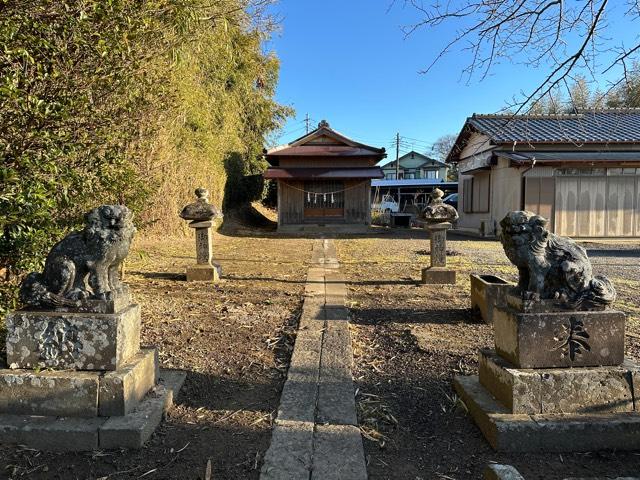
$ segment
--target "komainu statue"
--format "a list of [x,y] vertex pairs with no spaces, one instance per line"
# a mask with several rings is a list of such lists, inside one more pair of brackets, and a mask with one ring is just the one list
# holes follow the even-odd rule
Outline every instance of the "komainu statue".
[[501,241],[505,252],[510,261],[518,268],[519,276],[518,289],[523,296],[533,300],[553,299],[557,305],[567,309],[586,310],[605,307],[613,303],[616,297],[616,292],[611,282],[604,276],[593,276],[591,264],[584,249],[569,238],[557,236],[546,229],[548,221],[539,215],[526,211],[515,211],[508,213],[501,222]]
[[85,226],[83,230],[69,234],[54,246],[47,257],[42,273],[32,272],[24,279],[20,291],[20,299],[25,305],[33,307],[68,307],[79,306],[83,300],[109,300],[122,289],[119,273],[119,266],[128,254],[132,238],[136,230],[132,221],[133,215],[129,209],[122,205],[103,205],[88,212],[85,217]]

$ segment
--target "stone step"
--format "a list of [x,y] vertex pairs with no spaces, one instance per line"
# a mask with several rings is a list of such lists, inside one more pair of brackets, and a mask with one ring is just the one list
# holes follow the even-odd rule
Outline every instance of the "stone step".
[[112,416],[123,416],[131,413],[159,380],[159,366],[156,348],[143,349],[117,371],[107,372],[99,378],[98,415],[103,417]]
[[499,404],[479,382],[478,376],[458,376],[454,378],[454,388],[466,406],[468,411],[489,443],[496,451],[505,452],[586,452],[606,450],[640,450],[640,414],[634,412],[591,414],[557,414],[537,415],[511,414],[503,405]]
[[161,421],[165,412],[172,406],[174,398],[184,382],[186,374],[180,371],[161,370],[159,385],[145,397],[135,410],[123,417],[107,417],[81,418],[50,416],[12,415],[0,414],[0,444],[18,444],[41,450],[52,451],[90,451],[100,449],[125,448],[140,448],[148,439]]
[[0,414],[77,417],[120,416],[130,413],[158,381],[158,366],[156,349],[142,349],[118,370],[105,373],[67,370],[42,371],[19,369],[0,369]]
[[107,421],[99,427],[99,445],[101,449],[129,448],[134,449],[141,448],[151,436],[168,410],[173,404],[174,399],[186,379],[186,373],[182,371],[168,370],[162,370],[159,385],[149,393],[134,411],[125,416],[109,417]]

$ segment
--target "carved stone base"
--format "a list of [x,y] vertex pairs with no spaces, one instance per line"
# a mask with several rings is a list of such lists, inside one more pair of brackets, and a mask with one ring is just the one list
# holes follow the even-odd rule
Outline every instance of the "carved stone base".
[[123,284],[119,290],[109,292],[109,299],[105,300],[86,299],[79,301],[77,306],[73,307],[60,306],[55,310],[65,312],[100,313],[105,313],[109,314],[118,313],[132,304],[132,300],[128,286]]
[[640,416],[636,412],[585,414],[513,414],[501,404],[481,385],[477,376],[457,376],[454,380],[454,387],[469,412],[487,440],[496,451],[505,452],[580,452],[604,450],[640,450]]
[[115,370],[121,368],[125,362],[138,352],[140,347],[140,310],[138,305],[133,304],[116,314],[74,313],[20,310],[10,314],[6,317],[7,335],[7,363],[10,369],[46,368],[80,370]]
[[613,310],[535,313],[522,313],[509,307],[499,307],[494,310],[495,351],[502,357],[518,368],[541,368],[603,366],[621,365],[624,360],[625,316],[622,312]]
[[627,359],[622,366],[542,369],[518,369],[497,355],[491,350],[481,350],[479,356],[479,381],[484,388],[512,414],[602,413],[633,412],[636,408],[640,412],[640,366]]
[[456,284],[456,271],[445,268],[439,267],[428,267],[423,269],[422,270],[422,277],[421,284]]
[[53,416],[70,417],[123,416],[133,411],[146,394],[156,385],[158,377],[158,363],[155,349],[143,349],[119,370],[105,373],[82,371],[14,370],[0,369],[0,414]]
[[216,264],[211,265],[201,264],[198,264],[187,267],[186,271],[187,281],[191,282],[194,281],[204,281],[216,283],[220,282],[220,277],[222,273],[220,265]]

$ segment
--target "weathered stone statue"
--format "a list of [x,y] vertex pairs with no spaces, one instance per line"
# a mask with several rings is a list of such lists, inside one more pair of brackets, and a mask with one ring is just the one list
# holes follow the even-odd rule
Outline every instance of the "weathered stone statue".
[[80,307],[84,300],[111,300],[124,289],[119,277],[119,268],[129,251],[131,241],[136,230],[132,222],[133,215],[128,208],[122,205],[104,205],[91,210],[85,217],[86,227],[81,231],[71,233],[54,246],[48,256],[42,273],[33,272],[26,277],[21,286],[20,299],[25,305],[38,308],[51,307]]
[[586,310],[605,307],[613,303],[616,297],[615,288],[605,276],[593,276],[592,267],[585,250],[571,239],[555,235],[546,229],[547,220],[540,216],[526,211],[515,211],[508,214],[500,223],[502,231],[500,238],[505,252],[510,261],[518,268],[519,274],[518,291],[526,298],[533,301],[551,299],[555,305],[574,310]]
[[541,216],[525,211],[514,211],[501,220],[501,239],[506,255],[519,269],[519,283],[506,291],[491,310],[495,349],[482,349],[479,353],[478,375],[456,377],[453,385],[492,447],[501,451],[559,451],[634,450],[640,448],[640,424],[637,420],[640,392],[635,381],[640,375],[640,365],[625,356],[625,313],[609,308],[615,298],[615,291],[608,278],[594,277],[585,250],[570,239],[557,236],[547,230],[547,221]]
[[87,213],[85,228],[64,238],[53,247],[46,260],[44,272],[29,274],[21,286],[21,297],[26,307],[6,315],[6,360],[0,357],[0,443],[25,444],[37,449],[63,451],[86,451],[121,448],[140,448],[153,432],[185,378],[183,372],[160,370],[156,348],[141,348],[141,308],[132,300],[126,285],[120,281],[118,269],[128,253],[135,230],[130,210],[120,205],[103,205]]
[[221,269],[219,265],[212,263],[212,238],[211,229],[214,219],[223,216],[216,207],[208,202],[209,192],[203,188],[199,188],[194,191],[198,200],[184,207],[180,214],[181,218],[191,221],[189,227],[195,229],[196,235],[196,253],[197,265],[187,267],[187,281],[209,281],[216,282],[220,280]]
[[443,202],[444,192],[436,187],[431,194],[431,200],[429,204],[422,212],[422,217],[425,223],[425,228],[429,231],[430,239],[430,248],[431,266],[422,270],[422,283],[427,284],[455,284],[456,272],[446,268],[446,231],[452,227],[452,223],[458,219],[458,214],[455,208]]

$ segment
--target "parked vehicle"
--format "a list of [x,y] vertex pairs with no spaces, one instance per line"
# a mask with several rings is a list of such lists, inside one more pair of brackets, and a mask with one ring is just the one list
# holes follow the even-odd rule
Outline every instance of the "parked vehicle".
[[379,211],[383,213],[398,213],[400,209],[399,204],[395,200],[392,195],[384,195],[380,203],[372,205],[372,209]]
[[454,207],[454,208],[458,209],[458,193],[453,193],[443,198],[443,203],[447,204]]

